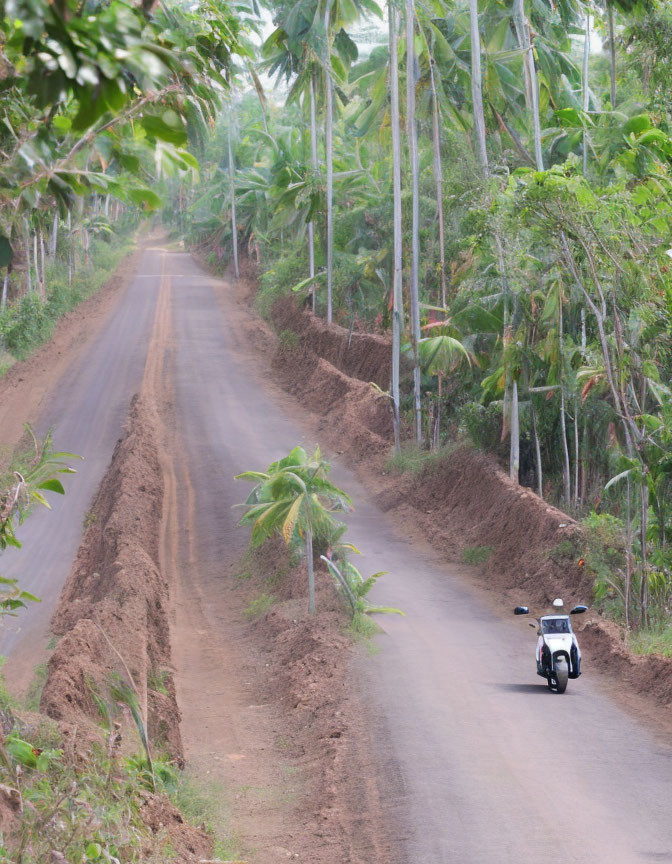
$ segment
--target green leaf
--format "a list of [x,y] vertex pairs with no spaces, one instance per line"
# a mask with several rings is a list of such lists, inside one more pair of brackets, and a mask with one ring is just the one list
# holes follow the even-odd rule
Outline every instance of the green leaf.
[[55,493],[63,495],[65,494],[65,490],[62,483],[57,478],[53,478],[42,482],[44,483],[39,484],[38,489],[55,492]]
[[182,127],[167,124],[164,118],[153,115],[147,115],[142,118],[141,123],[146,132],[153,137],[181,147],[187,143],[187,131]]

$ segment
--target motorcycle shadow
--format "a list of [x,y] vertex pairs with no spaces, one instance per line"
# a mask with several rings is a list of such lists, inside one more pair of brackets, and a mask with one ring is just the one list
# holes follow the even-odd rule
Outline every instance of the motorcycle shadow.
[[[556,696],[557,694],[550,690],[545,683],[534,684],[530,683],[507,683],[495,682],[492,686],[502,691],[512,693],[520,693],[544,695],[544,694]],[[573,695],[571,691],[567,691],[564,696]]]

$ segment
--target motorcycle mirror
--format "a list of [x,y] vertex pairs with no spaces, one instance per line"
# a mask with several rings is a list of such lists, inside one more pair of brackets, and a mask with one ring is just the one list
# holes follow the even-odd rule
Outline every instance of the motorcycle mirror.
[[525,606],[518,606],[514,608],[514,615],[524,615],[529,614],[529,608]]
[[577,605],[571,610],[570,614],[574,615],[575,614],[581,614],[586,612],[588,608],[587,606],[583,605]]

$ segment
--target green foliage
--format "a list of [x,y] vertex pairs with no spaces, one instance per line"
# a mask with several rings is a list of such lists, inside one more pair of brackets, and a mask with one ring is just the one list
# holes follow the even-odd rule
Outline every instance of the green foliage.
[[672,658],[672,628],[668,625],[661,630],[643,631],[639,630],[629,634],[629,644],[634,653],[641,655],[660,655],[667,658]]
[[244,611],[245,616],[250,619],[258,618],[264,615],[268,612],[275,601],[275,597],[273,595],[262,593],[259,597],[255,598],[246,608]]
[[475,545],[477,546],[468,547],[463,550],[462,557],[464,563],[471,565],[480,565],[486,563],[492,555],[493,547],[489,546]]
[[273,307],[278,300],[291,295],[293,286],[300,282],[305,275],[307,267],[307,256],[303,247],[294,248],[286,251],[286,256],[274,263],[260,278],[259,290],[256,299],[257,309],[264,318],[270,319]]

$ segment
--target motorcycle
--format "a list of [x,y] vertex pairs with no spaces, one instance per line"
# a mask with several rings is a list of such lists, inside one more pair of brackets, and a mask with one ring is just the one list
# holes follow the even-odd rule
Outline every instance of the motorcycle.
[[[560,598],[553,601],[554,613],[536,617],[537,624],[530,623],[530,627],[537,627],[538,637],[536,651],[537,674],[545,678],[550,690],[559,693],[565,693],[569,680],[578,678],[581,673],[581,655],[577,639],[572,629],[570,616],[585,613],[588,607],[584,605],[577,605],[567,614],[562,612],[564,604]],[[530,610],[528,606],[517,606],[514,610],[514,615],[528,615]]]

